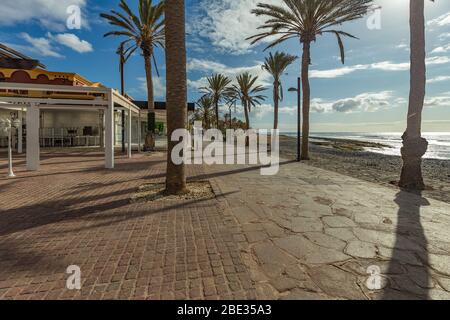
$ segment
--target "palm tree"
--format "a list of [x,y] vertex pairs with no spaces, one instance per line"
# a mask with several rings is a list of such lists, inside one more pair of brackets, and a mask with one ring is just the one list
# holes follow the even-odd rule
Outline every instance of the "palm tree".
[[211,127],[211,123],[213,123],[214,119],[214,117],[213,102],[211,97],[207,95],[203,95],[196,103],[197,107],[198,107],[195,111],[194,116],[194,120],[197,120],[202,121],[203,124],[205,129],[210,129]]
[[424,0],[410,0],[410,28],[411,48],[410,91],[408,113],[407,124],[407,128],[402,137],[403,141],[403,147],[401,150],[403,164],[399,186],[403,188],[410,189],[423,190],[425,186],[423,178],[421,165],[423,155],[427,152],[428,143],[425,139],[421,137],[421,122],[425,96],[426,82],[426,71],[425,34]]
[[259,94],[266,89],[262,86],[256,84],[258,78],[257,76],[253,76],[248,72],[244,72],[236,77],[237,84],[232,85],[232,89],[241,102],[244,109],[245,118],[246,124],[246,130],[250,129],[250,124],[249,113],[251,112],[251,108],[261,104],[265,100],[266,96]]
[[185,164],[183,163],[178,165],[173,163],[170,155],[177,142],[171,141],[171,136],[174,131],[186,127],[187,113],[187,81],[186,58],[185,8],[185,4],[184,0],[166,0],[165,10],[166,20],[166,27],[165,31],[166,39],[166,66],[167,70],[166,74],[167,88],[167,117],[168,139],[167,173],[166,176],[166,194],[181,194],[187,192],[186,183]]
[[225,97],[226,92],[229,85],[232,81],[227,76],[220,74],[215,74],[207,78],[208,83],[208,87],[202,87],[201,90],[205,91],[212,99],[215,109],[215,119],[216,127],[219,128],[219,104]]
[[265,49],[271,48],[285,41],[293,38],[297,38],[303,46],[302,51],[302,57],[301,72],[303,96],[303,110],[302,160],[309,160],[309,127],[310,97],[309,66],[311,63],[311,43],[316,41],[318,36],[325,34],[334,34],[337,38],[340,51],[342,64],[345,62],[345,58],[344,47],[342,37],[357,38],[352,35],[344,31],[332,29],[333,27],[338,26],[345,22],[352,21],[363,17],[368,11],[372,4],[372,0],[335,0],[331,1],[317,0],[282,0],[283,6],[259,3],[256,9],[251,11],[257,16],[265,16],[269,19],[258,29],[266,30],[249,38],[253,44],[268,38],[277,37]]
[[122,42],[121,45],[130,45],[126,52],[127,56],[131,55],[138,49],[140,49],[144,58],[147,84],[148,100],[148,129],[145,146],[148,151],[154,148],[154,136],[156,124],[155,118],[152,65],[152,60],[158,75],[159,73],[154,56],[154,52],[157,47],[164,48],[164,0],[153,6],[152,0],[139,0],[138,15],[135,15],[124,0],[121,0],[119,6],[123,12],[111,10],[110,14],[102,13],[100,16],[104,18],[112,25],[120,29],[109,32],[103,36],[120,36],[128,38]]
[[274,80],[273,85],[274,112],[274,130],[278,129],[278,120],[279,102],[283,100],[283,89],[281,81],[281,77],[285,71],[287,67],[295,61],[297,57],[286,53],[277,51],[274,55],[271,52],[268,57],[265,58],[265,62],[262,68],[271,74]]

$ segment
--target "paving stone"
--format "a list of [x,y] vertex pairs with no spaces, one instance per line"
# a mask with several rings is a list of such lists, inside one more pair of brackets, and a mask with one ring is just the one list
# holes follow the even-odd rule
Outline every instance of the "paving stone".
[[389,248],[379,247],[378,248],[379,252],[381,256],[390,259],[398,261],[402,263],[403,264],[408,264],[422,266],[423,264],[416,254],[417,253],[403,250],[394,250]]
[[356,236],[352,233],[351,229],[347,228],[325,228],[325,233],[343,241],[347,241],[351,240],[356,239]]
[[258,215],[251,209],[245,206],[242,206],[238,207],[234,207],[233,209],[233,213],[234,211],[236,217],[241,224],[244,224],[258,221]]
[[285,267],[291,265],[296,264],[296,260],[292,257],[285,253],[277,247],[270,243],[263,243],[259,244],[256,244],[253,248],[255,256],[259,263],[262,267],[266,275],[270,277],[276,277],[284,271]]
[[445,275],[450,276],[450,256],[446,255],[437,255],[431,254],[429,257],[429,262],[432,268],[437,271]]
[[314,282],[321,288],[323,292],[335,298],[356,299],[365,299],[365,297],[358,285],[358,281],[355,276],[336,267],[328,265],[322,265],[324,266],[310,268],[309,273]]
[[445,291],[436,289],[434,289],[429,291],[429,295],[430,299],[435,300],[443,300],[447,301],[450,300],[450,292]]
[[377,247],[374,244],[360,241],[351,241],[345,249],[345,253],[351,256],[359,258],[373,258],[377,257],[378,251]]
[[353,217],[354,213],[346,208],[342,207],[337,207],[339,206],[334,205],[332,209],[334,215],[341,216],[343,216],[351,219]]
[[287,277],[283,276],[281,276],[270,280],[270,284],[279,292],[282,293],[290,290],[296,287],[296,281]]
[[[414,295],[421,299],[429,299],[429,288],[424,288],[420,286],[416,283],[417,279],[414,282],[408,275],[404,275],[393,275],[389,276],[390,287],[396,290]],[[426,278],[430,277],[425,270],[422,274],[417,274],[413,276],[417,278],[428,277]]]
[[378,224],[381,222],[382,218],[379,216],[374,214],[361,212],[358,212],[354,214],[354,221],[358,224],[367,224],[365,223],[372,224]]
[[290,236],[280,239],[275,239],[274,243],[282,249],[294,256],[304,263],[318,264],[325,263],[331,263],[346,260],[350,257],[337,250],[326,248],[320,246],[315,244],[307,239],[301,236]]
[[309,240],[315,244],[320,246],[341,251],[345,248],[346,244],[345,242],[340,240],[337,238],[323,233],[315,232],[308,232],[303,235]]
[[306,218],[300,217],[302,218],[293,218],[291,219],[291,223],[292,224],[288,225],[289,230],[290,228],[293,232],[298,233],[313,231],[321,231],[323,230],[323,226],[322,222],[318,219]]
[[326,225],[333,228],[355,227],[356,225],[354,221],[346,217],[342,216],[332,216],[328,217],[324,217],[323,220]]
[[440,286],[446,291],[450,292],[450,278],[448,278],[438,277],[437,280]]
[[285,235],[285,229],[282,228],[278,226],[273,223],[265,223],[264,225],[264,229],[269,236],[269,237],[274,238],[281,237]]
[[265,232],[261,231],[248,231],[250,232],[246,232],[245,234],[249,243],[253,243],[262,241],[268,238],[268,236]]

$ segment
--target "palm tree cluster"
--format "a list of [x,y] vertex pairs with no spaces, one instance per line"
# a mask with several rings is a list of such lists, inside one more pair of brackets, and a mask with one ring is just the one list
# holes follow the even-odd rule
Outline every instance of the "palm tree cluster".
[[262,85],[258,84],[258,76],[251,75],[248,71],[244,73],[237,75],[235,79],[231,80],[228,76],[221,74],[214,74],[207,78],[208,85],[200,89],[203,94],[197,103],[198,108],[196,120],[202,120],[204,127],[209,128],[213,125],[219,129],[224,129],[226,122],[220,120],[219,104],[222,104],[228,107],[231,114],[232,106],[236,107],[238,100],[243,108],[245,116],[245,128],[250,128],[250,119],[249,115],[251,108],[259,105],[265,100],[265,96],[261,94],[265,89]]
[[[229,127],[232,127],[232,108],[239,101],[242,107],[245,118],[245,129],[250,129],[250,115],[252,108],[259,106],[264,102],[266,97],[261,93],[267,89],[258,83],[259,77],[252,75],[248,71],[238,75],[233,80],[222,74],[214,74],[207,78],[208,85],[200,89],[204,94],[197,103],[199,108],[196,116],[196,120],[203,120],[206,127],[210,128],[213,123],[218,128],[224,128],[221,124],[225,125],[226,121],[221,122],[220,117],[219,108],[220,102],[229,108],[229,113],[223,117],[228,118]],[[281,82],[281,78],[287,67],[295,61],[297,57],[278,51],[274,54],[270,53],[261,67],[273,77],[274,118],[274,129],[278,129],[278,118],[279,102],[283,100],[283,87]],[[214,121],[210,118],[206,119],[205,114],[211,115],[212,111],[213,108],[214,116]]]
[[[125,2],[121,0],[119,5],[123,12],[112,10],[110,14],[100,15],[118,29],[104,35],[122,36],[126,38],[120,45],[122,54],[121,58],[124,62],[139,48],[144,58],[147,78],[149,116],[149,144],[151,148],[151,137],[155,127],[152,73],[152,60],[156,68],[154,53],[157,46],[166,50],[169,155],[173,146],[170,137],[171,132],[186,125],[187,82],[186,77],[185,0],[163,0],[153,6],[152,0],[139,0],[138,14],[136,16]],[[258,28],[261,32],[249,38],[253,44],[263,41],[269,41],[266,50],[274,47],[290,39],[297,39],[301,46],[301,77],[303,97],[302,106],[303,119],[302,132],[302,159],[309,160],[309,123],[311,94],[309,78],[309,68],[312,60],[311,53],[311,46],[321,35],[330,34],[335,35],[340,52],[341,63],[345,64],[344,38],[358,39],[353,35],[340,29],[344,23],[363,18],[370,10],[374,0],[282,0],[282,5],[259,3],[252,13],[259,17],[267,17],[266,21]],[[400,183],[402,187],[420,189],[424,188],[421,170],[421,159],[427,148],[427,141],[421,137],[421,116],[424,103],[426,78],[425,45],[424,0],[410,0],[411,58],[411,88],[407,129],[403,137],[402,155],[404,162]],[[221,74],[215,74],[207,79],[208,85],[201,88],[203,95],[197,103],[198,108],[194,116],[208,128],[214,126],[218,128],[233,124],[232,109],[239,101],[243,108],[245,117],[245,128],[250,128],[250,113],[253,108],[262,104],[266,97],[262,94],[265,89],[258,81],[258,77],[245,72],[233,79]],[[278,129],[278,115],[279,103],[283,98],[283,89],[281,78],[288,66],[295,62],[296,56],[278,51],[274,54],[270,53],[261,67],[273,76],[274,128]],[[173,165],[168,156],[168,165],[166,182],[168,193],[186,192],[186,179],[183,165]],[[221,122],[218,109],[221,104],[229,107],[229,112]]]

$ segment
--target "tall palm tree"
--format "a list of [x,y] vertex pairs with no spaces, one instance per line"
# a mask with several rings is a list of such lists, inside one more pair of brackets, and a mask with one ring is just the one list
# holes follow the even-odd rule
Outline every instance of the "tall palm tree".
[[295,61],[297,57],[286,53],[277,51],[274,55],[271,52],[268,57],[266,57],[262,68],[271,74],[274,80],[273,85],[274,114],[274,130],[278,129],[278,120],[279,102],[283,100],[283,89],[281,81],[281,77],[285,71],[287,67]]
[[340,51],[342,64],[345,62],[345,58],[344,47],[342,39],[344,37],[357,38],[354,36],[344,31],[332,29],[333,27],[338,26],[345,22],[352,21],[363,17],[368,11],[372,4],[372,0],[335,0],[331,1],[317,0],[282,0],[283,6],[259,3],[256,9],[251,11],[257,16],[264,16],[269,19],[262,25],[258,28],[266,31],[250,37],[252,44],[256,43],[264,39],[276,37],[267,47],[266,49],[273,47],[285,41],[296,37],[302,45],[302,56],[301,71],[303,98],[302,160],[309,160],[309,128],[310,98],[309,66],[311,63],[311,43],[316,41],[318,36],[325,34],[334,34],[337,38]]
[[249,114],[251,111],[252,107],[255,107],[259,105],[264,101],[266,97],[260,93],[266,89],[262,86],[256,84],[258,78],[257,76],[253,76],[248,72],[244,72],[236,77],[237,84],[233,84],[232,89],[241,102],[244,109],[245,118],[246,124],[246,130],[250,129],[250,121]]
[[421,137],[421,128],[422,114],[426,90],[426,71],[425,34],[424,0],[410,0],[410,28],[411,50],[410,91],[407,124],[407,128],[403,136],[403,147],[401,151],[403,163],[399,185],[404,188],[410,189],[423,190],[425,186],[423,178],[421,165],[423,156],[426,152],[428,147],[428,143],[425,139]]
[[164,0],[154,5],[152,0],[139,0],[138,15],[135,15],[125,1],[121,0],[119,6],[123,12],[111,10],[110,14],[102,13],[101,17],[105,18],[109,23],[119,29],[107,33],[103,36],[120,36],[128,38],[122,42],[121,45],[129,45],[126,55],[130,56],[139,48],[144,58],[147,84],[148,100],[148,130],[145,144],[147,149],[154,149],[154,136],[156,124],[155,119],[154,99],[152,65],[152,60],[158,75],[159,73],[154,56],[154,52],[157,47],[164,48]]
[[215,74],[207,78],[208,83],[208,87],[202,87],[201,90],[205,91],[212,99],[215,109],[215,119],[216,127],[219,128],[219,104],[225,97],[227,89],[231,82],[231,79],[224,75],[220,74]]
[[170,155],[177,142],[171,141],[171,136],[174,131],[186,127],[187,113],[187,81],[186,58],[186,42],[185,19],[185,0],[166,0],[165,12],[166,20],[166,27],[165,31],[166,39],[166,66],[167,70],[166,74],[167,88],[167,117],[168,139],[167,171],[166,178],[166,193],[171,194],[181,194],[187,192],[186,185],[186,180],[185,167],[184,163],[178,165],[173,163]]
[[214,117],[213,102],[211,97],[207,95],[203,95],[196,103],[197,107],[198,107],[195,111],[194,115],[194,119],[202,121],[203,125],[205,129],[210,129],[211,127],[211,123],[213,123],[214,119]]

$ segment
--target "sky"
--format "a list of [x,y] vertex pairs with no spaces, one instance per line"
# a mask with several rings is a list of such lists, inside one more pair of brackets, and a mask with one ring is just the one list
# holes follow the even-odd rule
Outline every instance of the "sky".
[[[312,46],[311,83],[312,96],[311,127],[312,132],[402,132],[405,128],[409,89],[409,0],[377,0],[373,2],[381,8],[365,18],[355,22],[343,24],[340,29],[355,35],[359,39],[345,39],[346,57],[345,66],[340,62],[338,45],[335,37],[330,35],[320,36]],[[120,38],[114,37],[103,38],[104,34],[113,28],[99,17],[99,13],[117,9],[119,0],[2,0],[0,14],[0,41],[40,60],[52,71],[76,72],[91,80],[117,89],[120,85],[118,59],[116,51]],[[250,13],[258,2],[278,3],[282,0],[186,0],[188,73],[188,99],[193,102],[201,96],[200,89],[205,83],[206,77],[214,73],[222,73],[234,79],[240,73],[248,71],[259,77],[259,83],[265,86],[267,99],[262,105],[252,110],[251,119],[252,127],[270,129],[273,125],[273,104],[271,90],[272,78],[261,67],[265,57],[271,52],[282,51],[301,57],[300,43],[294,38],[268,51],[263,51],[267,43],[252,45],[245,39],[257,33],[257,28],[265,19],[256,17]],[[427,92],[423,120],[424,132],[450,132],[450,1],[439,0],[435,2],[426,1],[427,39]],[[286,132],[296,130],[296,93],[287,92],[287,88],[295,86],[300,72],[300,59],[287,69],[282,81],[285,92],[280,108],[280,130]],[[125,66],[126,91],[136,99],[146,99],[144,63],[141,54],[135,54]],[[163,101],[165,97],[165,63],[164,52],[158,49],[155,54],[161,77],[154,76],[156,98]],[[80,8],[81,15],[80,28],[73,29],[67,21],[74,22],[71,15],[74,6]],[[126,0],[132,8],[136,8],[138,0]],[[242,117],[241,107],[236,109],[236,116]]]

